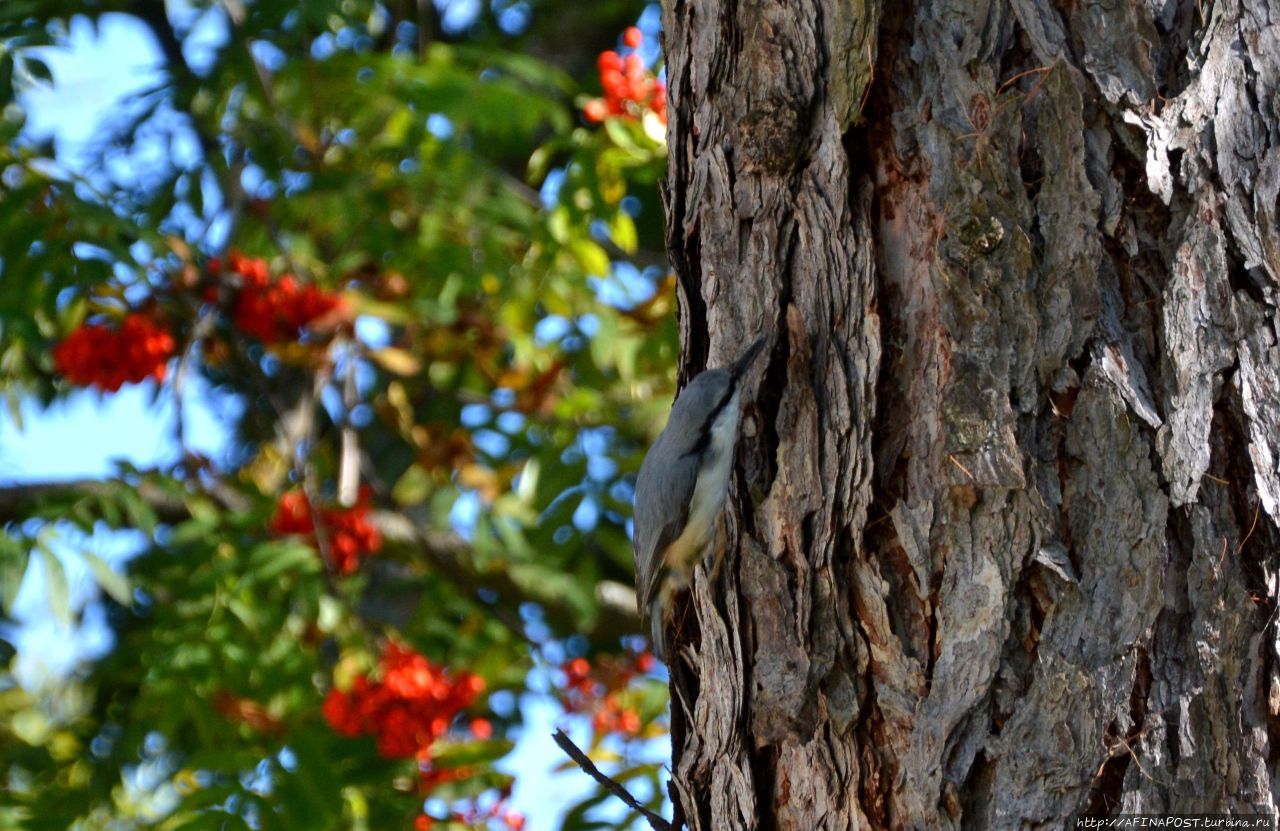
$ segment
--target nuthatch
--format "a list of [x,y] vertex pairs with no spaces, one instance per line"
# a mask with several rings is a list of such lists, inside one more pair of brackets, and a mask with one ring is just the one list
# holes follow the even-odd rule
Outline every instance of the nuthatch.
[[655,654],[665,661],[665,631],[674,592],[690,584],[692,573],[714,536],[715,524],[726,501],[740,415],[740,382],[767,340],[761,336],[730,367],[702,371],[678,394],[666,426],[646,455],[636,480],[634,514],[634,547],[638,609],[642,624],[647,624]]

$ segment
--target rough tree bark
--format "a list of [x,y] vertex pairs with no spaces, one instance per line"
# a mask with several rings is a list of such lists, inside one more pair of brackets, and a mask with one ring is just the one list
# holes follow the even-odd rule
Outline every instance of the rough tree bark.
[[775,336],[767,368],[753,376],[726,526],[728,557],[715,578],[699,571],[673,656],[673,800],[689,828],[1059,828],[1086,813],[1275,812],[1280,706],[1276,635],[1280,500],[1280,206],[1280,7],[1259,0],[933,1],[880,6],[872,0],[665,0],[665,42],[671,99],[668,244],[682,287],[683,376],[728,361],[759,332]]

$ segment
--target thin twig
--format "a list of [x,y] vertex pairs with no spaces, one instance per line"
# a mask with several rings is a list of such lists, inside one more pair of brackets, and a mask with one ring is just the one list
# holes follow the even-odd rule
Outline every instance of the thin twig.
[[552,737],[560,748],[589,776],[611,793],[624,802],[627,806],[641,814],[655,831],[672,831],[671,824],[659,815],[651,811],[641,804],[621,784],[602,773],[582,750],[561,730],[557,728]]
[[955,466],[968,476],[971,481],[976,481],[976,479],[972,473],[958,460],[954,454],[949,454],[948,458]]
[[1260,497],[1255,506],[1255,511],[1251,525],[1245,537],[1239,543],[1236,550],[1237,556],[1241,553],[1245,545],[1252,536],[1257,526],[1261,504]]
[[211,307],[201,311],[190,338],[180,357],[172,385],[172,393],[175,406],[175,440],[181,453],[184,457],[188,455],[188,449],[185,437],[184,396],[186,379],[189,372],[193,353],[200,343],[212,333],[216,322],[216,313]]
[[999,86],[996,93],[997,96],[1003,93],[1007,88],[1018,80],[1029,75],[1037,73],[1045,73],[1050,71],[1056,67],[1056,63],[1052,65],[1036,67],[1016,74],[1008,79]]
[[324,561],[331,568],[326,573],[326,580],[339,565],[331,554],[328,530],[323,522],[318,521],[313,509],[320,504],[320,494],[315,467],[310,461],[318,440],[317,431],[317,412],[323,410],[323,392],[332,378],[335,358],[333,350],[334,346],[330,344],[326,352],[326,360],[317,371],[311,388],[303,393],[298,406],[305,414],[305,437],[300,447],[294,443],[290,447],[294,472],[301,480],[305,496],[313,511],[313,527],[317,546]]
[[357,429],[351,418],[352,410],[358,405],[358,392],[356,380],[356,350],[352,348],[345,349],[343,380],[343,415],[340,433],[340,450],[338,470],[337,502],[346,509],[356,505],[360,486],[360,453]]
[[417,0],[417,52],[419,59],[424,57],[435,35],[434,16],[434,4],[429,0]]
[[865,112],[866,105],[869,99],[875,79],[875,56],[873,50],[871,41],[869,39],[866,47],[869,76],[860,101],[857,113],[855,117],[861,117]]

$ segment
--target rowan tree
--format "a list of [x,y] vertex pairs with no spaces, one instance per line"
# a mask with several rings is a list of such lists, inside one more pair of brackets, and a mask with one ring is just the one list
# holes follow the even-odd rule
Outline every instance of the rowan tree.
[[[0,379],[12,409],[142,385],[176,408],[173,463],[93,481],[25,481],[0,488],[0,623],[6,623],[24,573],[42,571],[52,612],[70,622],[85,611],[67,603],[66,565],[48,544],[60,532],[142,531],[144,547],[119,573],[86,551],[116,643],[110,653],[50,687],[20,688],[10,672],[0,677],[0,828],[523,828],[505,759],[522,727],[519,700],[547,689],[595,737],[588,749],[609,756],[664,734],[665,689],[636,630],[627,527],[632,476],[672,397],[675,332],[656,184],[666,160],[656,18],[637,3],[492,3],[465,21],[447,4],[329,0],[318,2],[36,2],[0,6]],[[102,25],[142,27],[160,62],[152,86],[123,102],[83,155],[27,129],[29,90],[52,83],[51,54]],[[199,385],[236,404],[227,458],[204,458],[187,446],[183,418]],[[610,769],[659,807],[660,767],[628,751]],[[545,806],[571,828],[590,827],[598,793],[579,805]]]

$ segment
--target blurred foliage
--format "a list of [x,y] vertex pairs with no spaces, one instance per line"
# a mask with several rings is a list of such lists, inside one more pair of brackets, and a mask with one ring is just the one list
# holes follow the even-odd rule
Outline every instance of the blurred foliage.
[[[673,285],[666,273],[657,187],[666,153],[653,118],[586,123],[579,108],[600,90],[594,59],[647,10],[638,2],[493,1],[487,5],[399,0],[189,0],[6,0],[0,7],[0,383],[14,417],[24,400],[50,404],[77,391],[58,373],[51,349],[77,327],[144,313],[172,332],[179,352],[155,394],[181,400],[194,374],[237,405],[230,457],[210,460],[186,451],[180,422],[174,431],[178,462],[162,470],[123,470],[110,480],[0,492],[0,625],[10,623],[18,584],[29,569],[41,569],[52,615],[75,618],[62,562],[48,541],[61,528],[142,531],[146,549],[121,571],[85,552],[117,643],[107,655],[60,682],[31,690],[0,674],[0,828],[401,829],[436,826],[515,827],[519,820],[499,810],[511,780],[494,767],[509,751],[521,710],[488,703],[498,693],[515,700],[548,679],[564,689],[563,663],[581,657],[611,668],[598,696],[628,728],[592,745],[603,756],[663,731],[664,687],[648,670],[625,593],[632,583],[628,523],[633,475],[671,400],[676,342]],[[371,739],[339,736],[321,716],[324,696],[372,669],[392,638],[444,667],[480,676],[486,692],[419,760],[383,759]],[[112,15],[146,31],[163,59],[151,85],[122,104],[80,162],[27,129],[24,90],[58,83],[48,58],[68,44],[72,26],[97,25]],[[237,252],[266,261],[271,274],[342,296],[344,314],[283,343],[263,344],[238,329],[212,262]],[[320,528],[314,538],[274,536],[267,530],[281,494],[300,487],[314,504],[350,504],[356,482],[369,496],[384,546],[351,577],[337,573]],[[645,781],[659,804],[659,768],[621,758],[620,779]],[[564,828],[598,827],[599,793],[565,813]]]

